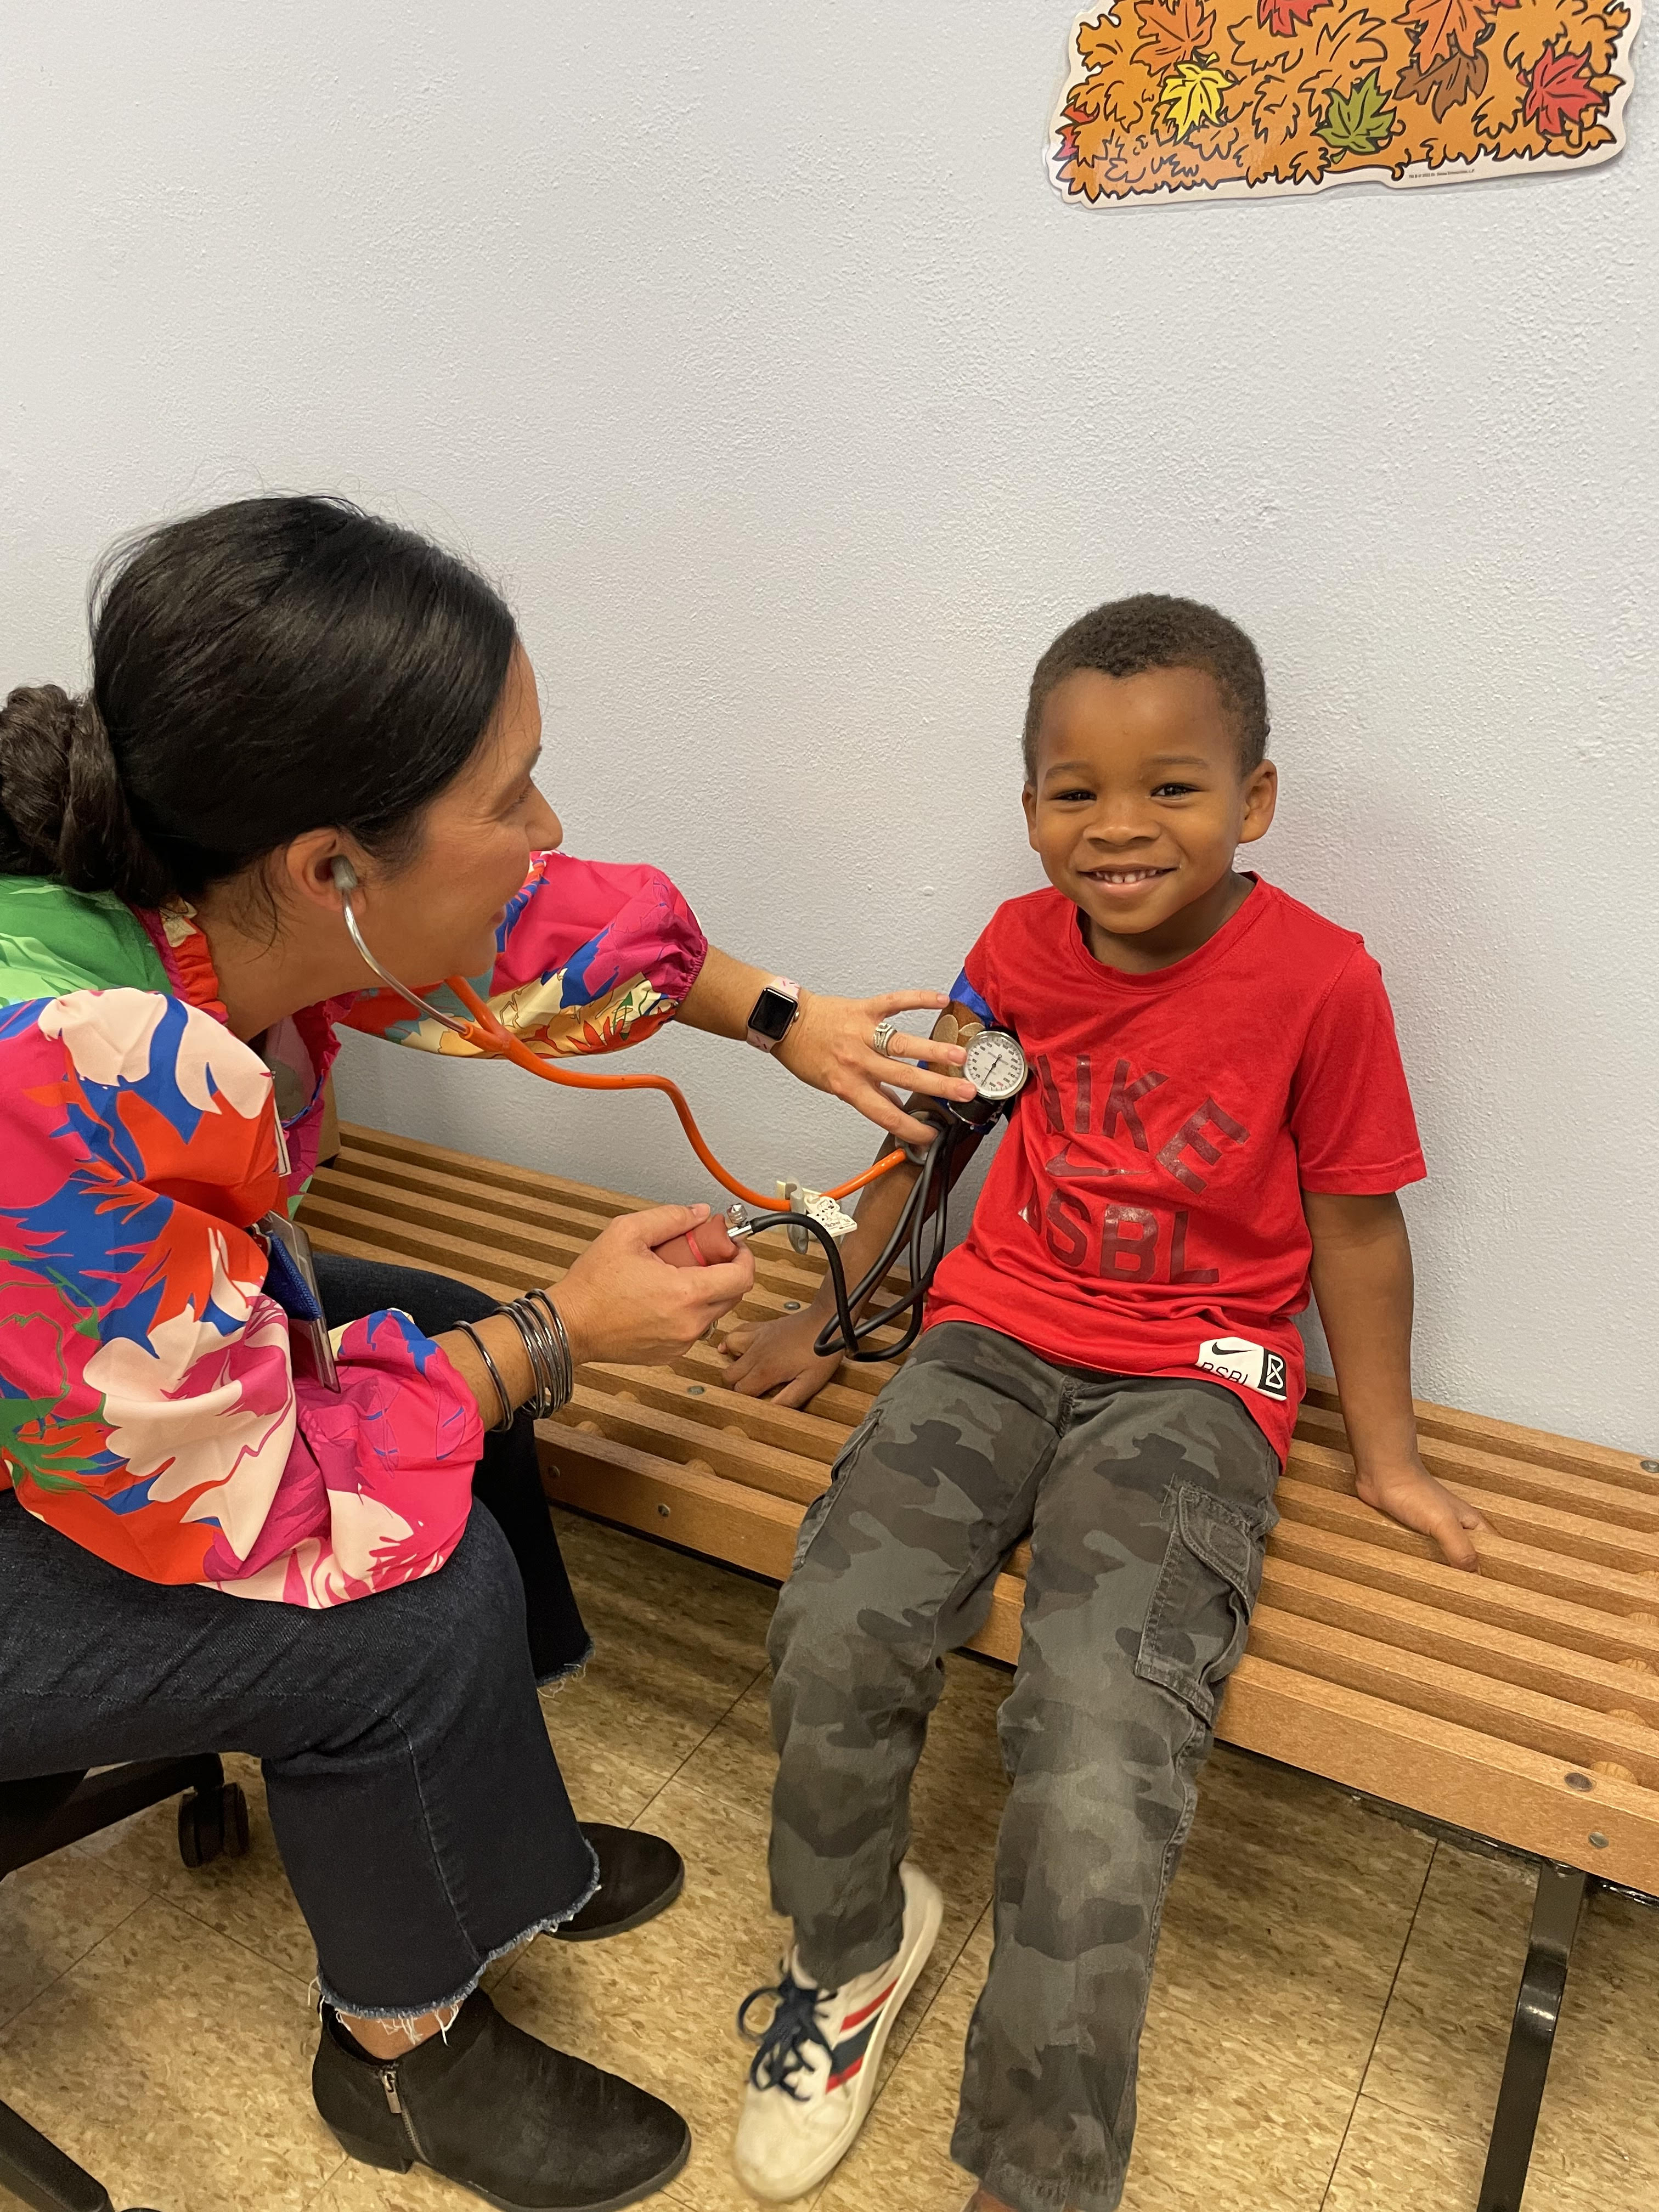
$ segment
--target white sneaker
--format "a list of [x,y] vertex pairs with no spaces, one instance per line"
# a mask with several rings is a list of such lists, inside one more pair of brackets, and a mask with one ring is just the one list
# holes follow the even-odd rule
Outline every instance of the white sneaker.
[[850,2148],[874,2099],[884,2043],[937,1939],[942,1919],[941,1893],[926,1875],[907,1863],[900,1869],[905,1899],[902,1948],[889,1963],[833,1990],[817,1988],[799,1977],[795,1953],[783,1961],[780,1984],[751,1992],[738,2012],[738,2027],[747,2035],[749,2010],[766,1997],[775,1999],[775,2009],[751,2066],[733,2150],[734,2170],[754,2195],[781,2203],[802,2196],[823,2180]]

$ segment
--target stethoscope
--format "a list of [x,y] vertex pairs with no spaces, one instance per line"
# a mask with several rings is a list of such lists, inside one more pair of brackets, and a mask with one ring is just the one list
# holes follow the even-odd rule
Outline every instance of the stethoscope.
[[[351,901],[360,884],[349,860],[336,855],[330,866],[353,946],[371,971],[404,1002],[485,1057],[507,1060],[543,1079],[592,1091],[656,1090],[667,1096],[699,1160],[738,1202],[685,1239],[678,1265],[707,1265],[731,1256],[732,1243],[775,1228],[787,1228],[803,1251],[809,1236],[823,1248],[837,1310],[814,1342],[815,1353],[868,1362],[897,1358],[921,1332],[925,1297],[949,1243],[948,1204],[959,1159],[1018,1098],[1029,1073],[1024,1052],[1012,1034],[982,1030],[969,1041],[962,1075],[975,1087],[974,1101],[927,1101],[929,1115],[943,1115],[936,1134],[924,1148],[895,1148],[862,1174],[810,1200],[802,1209],[783,1209],[734,1179],[710,1151],[678,1086],[660,1074],[601,1075],[568,1069],[534,1053],[508,1031],[463,977],[444,979],[469,1018],[459,1019],[409,988],[383,965],[365,943]],[[838,1203],[908,1160],[921,1171],[885,1247],[861,1280],[848,1291],[836,1240],[852,1224]],[[908,1287],[887,1306],[855,1320],[860,1307],[878,1290],[902,1253],[908,1261]],[[875,1351],[863,1348],[876,1334],[908,1316],[901,1340]]]

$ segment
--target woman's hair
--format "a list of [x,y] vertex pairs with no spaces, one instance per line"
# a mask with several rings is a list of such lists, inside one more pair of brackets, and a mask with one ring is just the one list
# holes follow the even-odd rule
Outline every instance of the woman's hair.
[[82,891],[112,890],[134,905],[154,906],[173,892],[192,896],[315,827],[336,827],[393,866],[418,842],[422,811],[465,766],[496,712],[515,643],[515,623],[500,594],[464,562],[412,532],[332,497],[263,496],[227,504],[147,532],[107,556],[93,582],[91,690],[75,699],[54,684],[14,689],[0,710],[0,872],[53,876]]
[[1187,599],[1142,593],[1098,606],[1070,625],[1048,647],[1033,672],[1024,730],[1024,765],[1028,782],[1036,780],[1037,734],[1047,699],[1060,683],[1078,670],[1091,670],[1123,678],[1153,669],[1189,667],[1207,672],[1214,681],[1237,731],[1241,775],[1248,778],[1264,758],[1270,732],[1265,676],[1255,645],[1238,626],[1212,607]]

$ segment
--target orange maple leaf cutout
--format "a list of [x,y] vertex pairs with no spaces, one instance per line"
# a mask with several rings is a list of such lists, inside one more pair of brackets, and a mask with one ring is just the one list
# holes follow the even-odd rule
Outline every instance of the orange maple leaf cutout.
[[1258,23],[1276,37],[1287,38],[1293,36],[1317,9],[1330,3],[1330,0],[1258,0]]
[[1214,29],[1214,10],[1203,8],[1202,0],[1137,0],[1136,11],[1146,36],[1134,52],[1133,59],[1143,63],[1154,76],[1161,77],[1201,50],[1208,51]]
[[1418,27],[1419,33],[1415,58],[1419,69],[1426,70],[1456,47],[1472,54],[1479,39],[1492,20],[1498,0],[1426,0],[1426,5],[1413,0],[1395,19]]
[[1603,95],[1593,84],[1591,60],[1588,46],[1581,55],[1546,47],[1528,76],[1523,114],[1545,137],[1559,137],[1603,103]]

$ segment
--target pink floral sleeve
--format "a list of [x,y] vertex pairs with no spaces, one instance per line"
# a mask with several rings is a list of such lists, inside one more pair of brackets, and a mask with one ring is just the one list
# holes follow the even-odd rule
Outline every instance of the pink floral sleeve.
[[[529,878],[511,902],[498,933],[494,969],[469,980],[507,1028],[535,1049],[551,1056],[605,1051],[639,1042],[672,1018],[701,971],[708,941],[684,896],[664,874],[649,866],[593,862],[556,851],[538,854]],[[384,989],[361,994],[338,1017],[349,1026],[428,1050],[471,1056],[475,1048]],[[416,986],[447,1012],[461,1016],[465,1011],[441,982]]]
[[322,1607],[392,1586],[441,1566],[465,1529],[482,1435],[476,1404],[439,1347],[397,1313],[353,1322],[340,1340],[338,1395],[292,1372],[287,1316],[265,1290],[266,1252],[247,1226],[282,1200],[270,1073],[258,1057],[204,1011],[157,992],[117,988],[22,1002],[0,1013],[0,1122],[8,1167],[0,1206],[0,1458],[23,1507],[114,1565],[156,1583],[204,1583],[240,1595]]

